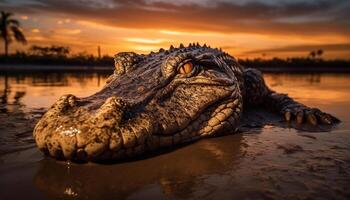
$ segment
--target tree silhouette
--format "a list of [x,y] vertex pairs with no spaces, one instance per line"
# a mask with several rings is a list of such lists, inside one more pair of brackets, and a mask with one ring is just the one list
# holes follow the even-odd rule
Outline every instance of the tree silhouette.
[[317,49],[319,50],[312,51],[309,53],[309,57],[311,57],[313,59],[318,58],[316,57],[321,58],[322,54],[323,56],[324,51],[321,49]]
[[319,51],[318,49],[316,53],[318,57],[321,57],[323,55],[324,51],[321,49],[319,49]]
[[309,54],[309,55],[311,58],[315,58],[316,56],[316,51],[311,51]]
[[25,44],[27,42],[25,37],[20,27],[20,23],[16,19],[12,19],[11,17],[13,14],[8,12],[2,11],[1,10],[0,27],[0,31],[1,39],[4,40],[5,54],[6,57],[8,54],[8,48],[10,43],[15,39],[15,41]]

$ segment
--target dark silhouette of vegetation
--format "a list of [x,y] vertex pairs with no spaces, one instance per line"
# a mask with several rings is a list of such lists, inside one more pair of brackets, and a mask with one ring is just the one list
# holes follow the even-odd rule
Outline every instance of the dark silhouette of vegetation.
[[[5,64],[19,64],[46,65],[67,66],[68,69],[71,66],[93,66],[97,67],[102,66],[106,66],[113,69],[114,63],[114,58],[106,55],[93,56],[92,54],[85,53],[71,54],[69,47],[59,46],[51,45],[53,46],[42,46],[32,45],[27,52],[17,52],[14,54],[9,54],[8,56],[0,55],[0,63]],[[290,58],[282,59],[278,58],[268,59],[263,59],[259,58],[255,59],[240,59],[239,62],[246,67],[250,67],[257,68],[263,71],[316,71],[325,71],[331,72],[350,71],[350,60],[325,60],[321,58],[323,51],[321,49],[316,51],[312,51],[314,56],[310,56],[302,58]]]
[[[105,66],[113,68],[114,64],[114,58],[106,55],[100,57],[85,53],[73,54],[69,54],[69,48],[58,46],[51,46],[47,47],[43,46],[32,46],[28,52],[18,52],[14,54],[11,54],[6,57],[4,55],[0,56],[0,64],[30,64],[39,65],[84,66]],[[243,66],[257,68],[263,71],[316,71],[314,72],[321,71],[350,71],[350,60],[331,60],[317,59],[309,57],[304,58],[290,58],[282,59],[278,58],[268,59],[263,59],[259,58],[255,59],[239,59],[239,61]]]
[[42,46],[32,45],[29,50],[29,53],[33,55],[39,56],[50,57],[56,57],[65,58],[69,55],[70,51],[69,47],[59,46],[54,45],[50,46]]
[[53,45],[51,46],[42,46],[32,45],[27,52],[17,52],[13,54],[9,54],[8,56],[0,55],[0,63],[13,64],[24,64],[47,65],[65,65],[88,66],[109,66],[113,67],[114,63],[114,58],[109,56],[103,55],[105,56],[96,57],[90,54],[84,52],[76,54],[70,54],[70,49],[69,47]]
[[302,71],[328,71],[332,72],[343,71],[350,71],[350,60],[340,60],[338,59],[332,60],[316,59],[307,57],[309,58],[288,58],[284,59],[276,58],[266,60],[257,58],[258,59],[239,59],[239,62],[243,65],[247,67],[257,68],[263,71]]
[[10,17],[14,14],[8,12],[2,11],[1,10],[0,27],[0,32],[1,38],[4,42],[5,56],[9,55],[8,54],[8,48],[10,43],[14,40],[21,43],[26,44],[26,39],[20,27],[20,24],[18,20],[14,19],[13,19]]
[[[0,34],[1,38],[4,42],[5,50],[5,54],[0,55],[0,64],[17,64],[48,65],[59,65],[66,66],[70,65],[81,66],[108,66],[113,68],[114,61],[113,57],[107,56],[108,55],[101,56],[101,49],[99,45],[97,48],[98,56],[96,57],[91,54],[85,53],[71,54],[69,47],[53,45],[49,46],[44,46],[32,45],[27,52],[17,52],[13,54],[9,54],[8,51],[9,44],[14,40],[21,43],[26,44],[26,39],[20,27],[20,23],[15,19],[11,18],[14,14],[7,12],[1,11],[0,28]],[[325,60],[321,58],[324,53],[325,52],[321,49],[311,51],[306,58],[292,58],[282,59],[278,58],[268,59],[242,59],[238,62],[247,67],[251,67],[260,69],[263,71],[271,70],[269,71],[288,71],[297,70],[304,71],[350,71],[350,60]],[[262,57],[267,56],[263,52]]]
[[315,51],[311,51],[309,54],[309,55],[311,58],[315,59],[318,58],[316,57],[321,58],[324,53],[325,52],[321,49]]

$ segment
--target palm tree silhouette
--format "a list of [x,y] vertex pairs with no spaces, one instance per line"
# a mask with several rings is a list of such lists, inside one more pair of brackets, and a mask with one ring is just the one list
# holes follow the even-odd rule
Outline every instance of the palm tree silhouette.
[[316,51],[317,56],[321,57],[323,55],[324,51],[321,49],[320,49]]
[[2,40],[4,40],[5,54],[6,57],[8,54],[8,47],[11,42],[12,42],[13,38],[18,42],[25,44],[27,42],[25,37],[20,27],[20,24],[18,20],[14,19],[13,19],[10,17],[14,14],[8,12],[2,11],[1,10],[0,27],[0,35]]

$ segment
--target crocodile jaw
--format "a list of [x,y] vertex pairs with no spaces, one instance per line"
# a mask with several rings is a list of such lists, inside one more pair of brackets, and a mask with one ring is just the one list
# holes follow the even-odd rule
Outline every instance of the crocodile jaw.
[[169,134],[165,134],[159,130],[162,125],[157,121],[156,116],[146,112],[140,114],[136,117],[129,120],[126,123],[121,121],[125,112],[125,106],[119,98],[115,97],[109,97],[100,108],[92,112],[81,106],[76,106],[80,102],[74,95],[67,95],[60,98],[42,118],[35,127],[34,132],[34,137],[39,148],[44,152],[55,158],[77,161],[108,161],[134,157],[161,148],[165,148],[197,140],[203,138],[235,131],[239,121],[242,109],[242,100],[238,91],[233,91],[232,93],[221,100],[205,108],[201,113],[196,116],[183,128]]

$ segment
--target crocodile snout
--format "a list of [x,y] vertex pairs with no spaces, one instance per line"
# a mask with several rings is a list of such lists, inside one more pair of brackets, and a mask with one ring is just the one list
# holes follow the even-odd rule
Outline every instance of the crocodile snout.
[[34,130],[34,137],[39,148],[43,151],[57,158],[84,160],[96,157],[110,147],[110,140],[113,135],[114,141],[118,139],[118,134],[116,134],[126,112],[127,107],[128,104],[120,98],[115,96],[107,98],[97,109],[89,109],[89,102],[83,99],[79,99],[73,95],[64,95],[52,106],[38,123]]

